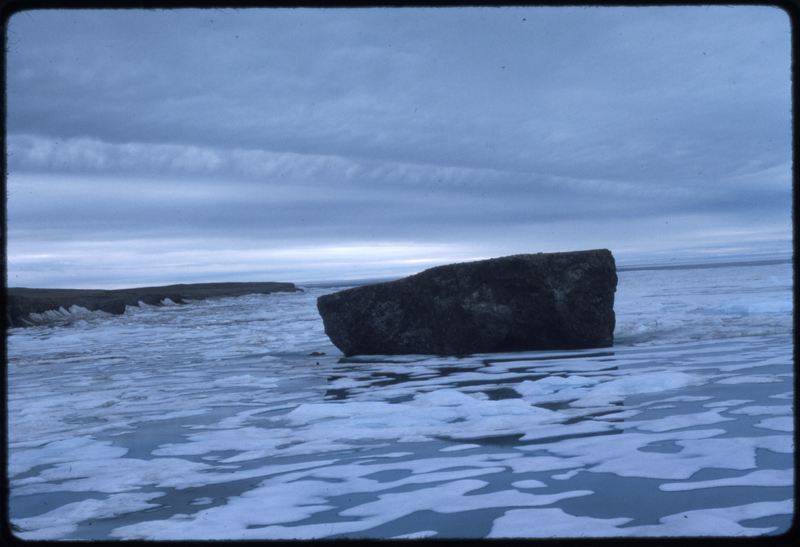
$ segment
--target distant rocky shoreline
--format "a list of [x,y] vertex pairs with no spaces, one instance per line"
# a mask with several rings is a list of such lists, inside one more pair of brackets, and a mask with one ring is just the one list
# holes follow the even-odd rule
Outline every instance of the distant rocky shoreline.
[[51,310],[68,309],[73,305],[92,311],[101,311],[116,315],[124,314],[126,306],[138,306],[140,302],[150,305],[161,305],[168,299],[177,304],[186,303],[187,300],[200,300],[209,298],[239,296],[249,294],[267,294],[275,292],[289,292],[302,291],[294,283],[282,282],[233,282],[229,283],[203,283],[107,290],[95,289],[59,289],[10,287],[6,291],[6,325],[12,327],[28,326],[33,323],[28,320],[31,313],[41,313]]

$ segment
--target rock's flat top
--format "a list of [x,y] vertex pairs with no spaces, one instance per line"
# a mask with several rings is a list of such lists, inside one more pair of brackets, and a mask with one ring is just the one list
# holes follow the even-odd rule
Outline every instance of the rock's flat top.
[[70,289],[24,288],[12,287],[7,289],[6,319],[9,326],[25,326],[24,320],[31,313],[41,313],[48,310],[67,309],[71,306],[76,305],[93,311],[98,310],[114,314],[124,313],[125,305],[136,306],[140,301],[152,305],[157,305],[167,298],[177,303],[182,303],[186,300],[199,300],[208,298],[238,296],[249,294],[266,294],[274,292],[288,292],[300,290],[293,283],[277,282],[233,282],[229,283],[208,283],[186,284],[106,290],[98,289]]
[[615,262],[610,250],[601,249],[575,252],[525,254],[435,267],[403,279],[349,289],[320,297],[317,303],[327,334],[335,345],[347,355],[362,354],[429,354],[452,355],[488,352],[603,347],[612,345],[615,320],[613,305],[617,281]]

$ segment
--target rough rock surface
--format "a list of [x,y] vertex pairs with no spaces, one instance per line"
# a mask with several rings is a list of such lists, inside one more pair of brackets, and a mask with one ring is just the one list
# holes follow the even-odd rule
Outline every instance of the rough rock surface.
[[7,288],[6,321],[8,326],[25,326],[30,324],[27,320],[30,313],[41,313],[48,310],[69,309],[73,304],[92,311],[98,310],[117,315],[124,313],[126,306],[137,306],[140,301],[150,305],[160,305],[163,300],[167,298],[178,304],[185,303],[186,299],[197,300],[215,297],[238,296],[248,294],[266,294],[274,292],[294,291],[298,290],[293,283],[275,282],[237,283],[222,283],[176,284],[176,285],[109,290],[77,289]]
[[617,280],[614,257],[608,249],[573,252],[526,254],[436,267],[399,280],[353,288],[320,297],[317,303],[328,337],[345,355],[366,354],[425,354],[454,355],[489,352],[602,347],[612,346],[615,321],[613,306]]

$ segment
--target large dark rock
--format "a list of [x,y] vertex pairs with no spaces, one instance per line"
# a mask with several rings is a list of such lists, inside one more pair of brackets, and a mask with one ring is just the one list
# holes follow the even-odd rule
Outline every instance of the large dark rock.
[[137,306],[139,302],[151,305],[160,305],[166,298],[181,305],[186,299],[197,300],[215,297],[225,297],[299,290],[293,283],[279,282],[232,282],[228,283],[203,283],[107,290],[87,289],[8,288],[6,292],[6,326],[25,326],[31,324],[28,319],[31,313],[41,313],[49,310],[68,309],[74,305],[93,311],[102,311],[116,315],[123,314],[127,306]]
[[364,354],[429,354],[448,355],[508,351],[603,347],[612,346],[615,321],[613,307],[617,278],[614,258],[610,251],[604,249],[574,252],[527,254],[435,267],[401,280],[358,287],[320,297],[317,302],[327,336],[345,355]]

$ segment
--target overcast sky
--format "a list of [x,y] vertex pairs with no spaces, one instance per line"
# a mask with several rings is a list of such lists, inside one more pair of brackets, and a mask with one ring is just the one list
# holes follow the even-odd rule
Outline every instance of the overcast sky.
[[28,11],[13,16],[7,30],[8,285],[48,287],[116,287],[199,281],[287,281],[405,275],[436,264],[528,252],[610,248],[620,263],[762,253],[788,253],[791,249],[790,21],[785,13],[772,7],[685,7],[654,8],[537,8],[173,10]]

